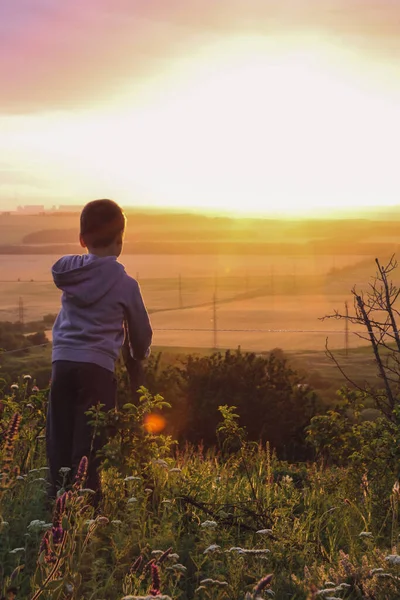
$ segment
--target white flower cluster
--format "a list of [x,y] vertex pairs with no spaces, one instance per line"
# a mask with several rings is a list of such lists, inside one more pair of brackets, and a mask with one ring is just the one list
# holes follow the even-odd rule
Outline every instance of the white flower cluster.
[[161,459],[157,459],[152,461],[154,465],[157,465],[162,467],[168,469],[169,467],[168,463],[165,460]]
[[211,520],[207,520],[202,523],[201,522],[201,527],[207,529],[215,529],[217,526],[217,522]]
[[[352,587],[351,586],[351,585],[346,583],[342,583],[335,587],[330,587],[325,589],[319,590],[316,594],[316,596],[322,597],[326,600],[333,600],[337,598],[334,594],[342,592],[347,590]],[[337,600],[341,600],[340,598]]]
[[219,545],[215,544],[212,544],[206,548],[203,553],[204,554],[208,554],[213,553],[219,551],[221,547]]
[[228,583],[224,581],[217,580],[209,578],[200,581],[200,586],[194,592],[198,592],[202,590],[206,590],[209,587],[215,586],[218,587],[227,587]]
[[400,563],[400,556],[396,554],[392,554],[385,557],[385,560],[391,565],[399,565]]
[[262,556],[267,554],[270,553],[270,549],[246,549],[239,547],[232,547],[228,550],[225,550],[226,553],[230,553],[235,552],[238,554],[243,555],[258,556]]
[[176,563],[172,565],[167,567],[166,570],[167,570],[184,573],[187,571],[187,567],[186,567],[180,563]]
[[28,532],[41,532],[50,528],[51,528],[52,524],[53,523],[47,523],[41,520],[32,520],[27,527]]
[[266,535],[272,534],[272,529],[262,529],[255,532],[257,533],[255,534]]
[[372,532],[361,531],[359,535],[360,538],[373,538],[373,536]]

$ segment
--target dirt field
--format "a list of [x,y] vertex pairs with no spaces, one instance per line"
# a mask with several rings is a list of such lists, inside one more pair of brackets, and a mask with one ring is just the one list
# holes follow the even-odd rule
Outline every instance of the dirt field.
[[[278,347],[287,351],[308,350],[323,350],[328,335],[331,348],[342,348],[344,344],[343,323],[335,321],[320,322],[319,318],[343,307],[346,299],[351,301],[351,281],[366,285],[370,275],[374,273],[373,259],[366,265],[356,256],[334,258],[330,257],[275,257],[201,256],[154,256],[126,256],[123,260],[129,273],[139,278],[155,331],[155,343],[161,346],[213,348],[214,344],[214,309],[213,298],[216,293],[217,346],[223,348],[240,346],[244,349],[263,351]],[[40,319],[44,314],[58,312],[60,295],[50,279],[50,268],[57,256],[30,256],[1,256],[0,273],[0,320],[18,320],[19,297],[23,300],[25,321]],[[362,343],[354,336],[350,334],[350,347],[356,347]],[[328,275],[333,269],[338,270],[338,275]],[[345,266],[353,267],[340,273]]]

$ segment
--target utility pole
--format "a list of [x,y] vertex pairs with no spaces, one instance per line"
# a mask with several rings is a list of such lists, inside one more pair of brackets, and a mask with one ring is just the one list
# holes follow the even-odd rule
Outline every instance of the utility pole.
[[18,308],[18,319],[19,321],[23,326],[24,322],[24,307],[23,298],[21,297],[19,297]]
[[348,357],[349,345],[349,323],[348,319],[349,315],[348,307],[348,303],[346,300],[345,305],[345,317],[346,315],[345,322],[345,356]]
[[179,302],[179,308],[182,309],[183,307],[182,288],[182,281],[181,274],[179,274],[178,284]]
[[217,297],[216,293],[214,293],[213,300],[213,349],[217,351],[217,344],[218,346],[217,338],[217,334],[218,330],[217,325]]
[[214,293],[215,297],[218,291],[218,274],[219,273],[215,272],[214,281]]

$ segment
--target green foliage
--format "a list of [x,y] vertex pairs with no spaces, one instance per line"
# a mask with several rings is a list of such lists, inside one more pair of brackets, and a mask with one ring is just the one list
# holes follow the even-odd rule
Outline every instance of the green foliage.
[[188,356],[182,368],[171,367],[157,377],[151,372],[149,381],[172,405],[170,418],[173,433],[179,441],[186,440],[194,444],[203,443],[209,448],[217,443],[216,429],[219,419],[219,406],[236,406],[240,417],[240,426],[245,428],[249,439],[256,441],[269,441],[281,456],[291,460],[300,460],[307,457],[304,429],[316,413],[318,404],[316,396],[308,386],[302,384],[300,377],[289,367],[285,359],[272,353],[267,356],[258,356],[253,353],[242,353],[239,348],[236,352],[216,353],[210,356]]
[[159,395],[152,396],[145,388],[140,388],[140,393],[138,405],[127,403],[123,404],[121,408],[104,413],[101,404],[87,412],[96,435],[102,435],[106,432],[111,433],[101,452],[103,459],[103,467],[107,469],[113,467],[124,476],[139,472],[145,474],[148,466],[153,460],[162,458],[169,453],[174,442],[170,436],[154,435],[152,421],[162,422],[161,412],[171,406]]

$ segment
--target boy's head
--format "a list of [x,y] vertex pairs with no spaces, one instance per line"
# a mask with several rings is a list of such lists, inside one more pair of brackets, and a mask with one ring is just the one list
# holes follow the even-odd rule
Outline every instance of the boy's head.
[[90,253],[102,256],[119,256],[122,250],[126,218],[121,208],[114,201],[107,199],[101,199],[90,202],[83,208],[80,219],[80,242],[82,246],[88,249]]

